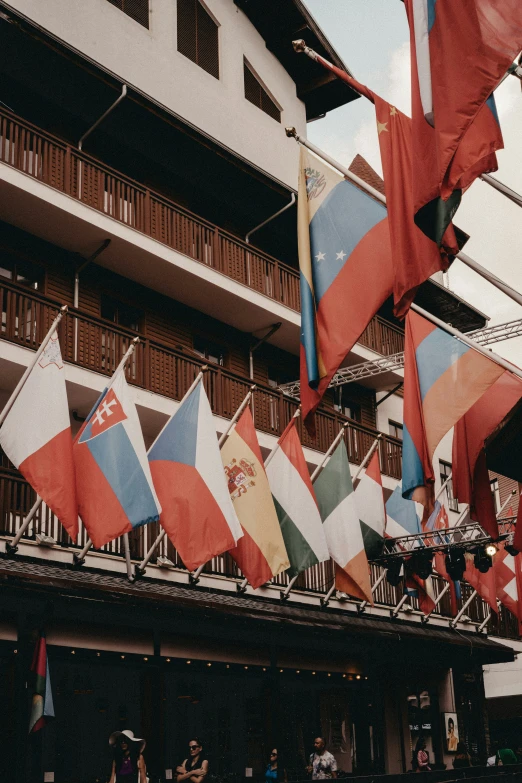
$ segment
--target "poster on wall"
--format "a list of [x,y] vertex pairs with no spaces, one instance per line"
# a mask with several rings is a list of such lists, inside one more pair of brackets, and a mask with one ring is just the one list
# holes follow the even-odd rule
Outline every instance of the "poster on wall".
[[443,713],[446,738],[446,752],[451,753],[456,752],[459,739],[459,732],[457,714],[453,712]]

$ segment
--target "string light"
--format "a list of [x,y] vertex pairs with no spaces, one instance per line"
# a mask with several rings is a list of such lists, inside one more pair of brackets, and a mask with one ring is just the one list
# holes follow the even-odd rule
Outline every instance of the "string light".
[[283,669],[282,668],[278,671],[281,673],[283,673]]
[[99,652],[96,653],[97,657],[101,657],[101,653]]
[[122,654],[120,657],[122,658],[120,659],[125,659],[125,655]]
[[71,650],[71,654],[74,655],[76,651],[75,650]]
[[266,667],[263,667],[262,670],[264,672],[266,672],[267,668],[266,670]]
[[312,671],[312,675],[316,675],[316,672],[314,671]]
[[328,673],[327,676],[330,677],[331,677],[331,673]]
[[17,654],[18,652],[17,648],[16,650],[15,648],[13,651],[14,654]]
[[343,673],[342,677],[345,678],[346,678],[347,675]]
[[187,660],[186,663],[187,664],[191,664],[191,660]]
[[249,667],[246,665],[244,667],[245,670],[248,670]]
[[148,657],[143,657],[144,662],[145,661],[148,661]]
[[361,679],[361,675],[359,674],[357,674],[356,677],[357,680],[360,680]]
[[167,658],[166,661],[168,663],[172,662],[171,661],[171,658]]
[[296,670],[296,674],[300,674],[300,670]]
[[226,664],[226,668],[229,669],[230,668],[230,664]]
[[211,667],[212,665],[212,663],[211,662],[207,662],[207,667]]

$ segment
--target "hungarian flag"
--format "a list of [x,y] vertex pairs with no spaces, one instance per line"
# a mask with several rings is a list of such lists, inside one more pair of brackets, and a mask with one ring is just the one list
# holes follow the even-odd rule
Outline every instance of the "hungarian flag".
[[314,414],[333,376],[366,327],[393,290],[393,270],[386,210],[384,206],[347,180],[302,146],[300,152],[298,219],[298,235],[301,297],[301,321],[300,384],[303,419],[308,429],[314,433]]
[[235,546],[243,534],[232,502],[223,470],[211,408],[201,380],[169,420],[149,450],[148,457],[152,478],[162,506],[160,522],[188,570],[193,570]]
[[378,452],[376,449],[355,491],[355,495],[366,554],[369,560],[377,558],[382,554],[384,543],[384,533],[386,525],[386,516]]
[[294,418],[289,424],[278,441],[279,447],[266,469],[290,564],[288,571],[291,576],[295,576],[310,567],[329,559],[329,553],[321,518],[296,426]]
[[416,222],[426,234],[439,244],[443,243],[443,236],[460,202],[462,193],[480,174],[497,170],[495,151],[504,147],[492,93],[522,48],[522,2],[515,0],[405,0],[410,30],[413,133],[413,191]]
[[486,573],[482,573],[475,567],[473,554],[465,553],[466,569],[464,575],[465,580],[476,590],[479,595],[490,607],[496,613],[498,613],[497,599],[496,594],[496,581],[494,568],[490,568]]
[[518,620],[519,630],[520,635],[522,631],[522,589],[522,555],[520,554],[514,557],[506,551],[504,542],[499,543],[499,550],[493,557],[493,570],[495,575],[496,587],[496,596],[501,602]]
[[264,465],[250,409],[247,406],[221,450],[221,458],[228,486],[228,490],[243,533],[236,546],[230,549],[230,553],[251,585],[255,589],[263,585],[290,565]]
[[[386,512],[386,519],[385,538],[398,538],[421,533],[421,524],[418,509],[422,507],[415,502],[403,497],[402,484],[397,485],[385,504]],[[419,537],[419,543],[421,543],[421,537]]]
[[74,542],[78,534],[78,515],[71,429],[65,379],[65,370],[57,334],[55,331],[38,361],[32,369],[0,430],[0,445],[8,457],[47,505],[56,515]]
[[46,646],[46,637],[44,632],[41,632],[35,647],[31,668],[31,672],[34,672],[34,688],[29,725],[29,733],[33,733],[43,728],[49,718],[55,717],[52,695]]
[[94,546],[98,548],[141,525],[158,520],[161,508],[153,486],[139,419],[123,371],[119,371],[110,386],[103,393],[77,435],[73,448],[76,472],[79,513]]
[[436,448],[444,436],[505,371],[499,365],[411,310],[406,319],[404,386],[404,413],[402,471],[402,488],[405,497],[421,502],[430,514],[433,509],[433,487],[435,478],[432,463],[433,456]]
[[452,471],[453,492],[460,502],[469,504],[474,516],[484,529],[495,539],[498,535],[498,528],[494,506],[491,496],[489,478],[486,461],[485,442],[522,398],[522,380],[506,370],[500,377],[466,413],[457,423],[454,430],[453,444]]
[[[383,170],[394,273],[393,293],[395,315],[400,318],[405,316],[419,286],[435,273],[447,269],[452,258],[418,228],[413,219],[414,209],[412,186],[413,172],[412,149],[412,120],[408,117],[342,70],[317,55],[317,61],[375,104],[378,137]],[[459,251],[459,245],[453,227],[448,224],[446,244],[454,256]],[[460,246],[464,240],[464,235],[460,236]]]
[[335,585],[338,590],[366,601],[373,603],[371,589],[368,561],[365,550],[345,442],[342,439],[313,485],[323,524],[330,556],[335,561]]

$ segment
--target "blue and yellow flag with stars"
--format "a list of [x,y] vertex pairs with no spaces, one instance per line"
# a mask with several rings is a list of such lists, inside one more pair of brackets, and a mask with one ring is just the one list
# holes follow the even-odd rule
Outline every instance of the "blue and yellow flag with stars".
[[393,270],[386,208],[378,201],[349,181],[305,148],[301,146],[299,184],[298,229],[302,324],[301,329],[301,364],[300,381],[303,416],[309,431],[314,432],[313,416],[334,374],[380,307],[391,294],[393,287]]

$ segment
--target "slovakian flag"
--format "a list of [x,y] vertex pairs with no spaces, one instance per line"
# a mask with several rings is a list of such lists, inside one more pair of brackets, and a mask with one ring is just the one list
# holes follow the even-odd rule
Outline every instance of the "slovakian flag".
[[303,418],[308,429],[314,431],[313,416],[333,376],[370,321],[393,290],[393,273],[388,225],[385,207],[339,174],[305,148],[301,147],[300,158],[298,216],[298,232],[301,302],[301,353],[300,386]]
[[65,380],[65,372],[57,333],[55,331],[38,361],[34,366],[0,429],[0,445],[8,457],[47,505],[56,515],[74,542],[78,534],[78,514],[70,421]]
[[313,485],[323,524],[327,543],[330,555],[335,563],[335,585],[338,590],[373,604],[368,561],[364,544],[345,442],[342,439]]
[[230,495],[224,473],[211,408],[201,380],[163,428],[148,453],[150,468],[157,493],[162,507],[160,522],[179,554],[187,569],[193,570],[235,546],[243,534]]
[[55,718],[46,645],[46,638],[45,633],[41,632],[37,641],[34,652],[32,661],[31,670],[34,674],[34,687],[29,724],[29,733],[33,733],[43,728],[49,718]]
[[498,551],[493,558],[493,570],[495,575],[496,589],[496,596],[501,602],[518,620],[519,636],[522,632],[522,555],[519,554],[514,557],[505,550],[505,542],[500,542]]
[[[416,502],[403,498],[402,485],[397,485],[385,504],[386,512],[386,519],[385,538],[398,538],[421,533],[421,525],[418,510],[420,507]],[[422,541],[419,536],[419,543]]]
[[493,92],[522,48],[522,4],[518,0],[404,0],[410,27],[413,135],[413,189],[415,220],[424,232],[439,244],[460,202],[462,193],[480,174],[497,170],[495,151],[503,146]]
[[386,521],[386,511],[383,492],[378,450],[376,450],[367,466],[364,474],[360,480],[355,491],[355,497],[358,510],[366,554],[369,560],[379,557],[383,552]]
[[110,385],[103,393],[77,435],[73,449],[76,472],[79,513],[95,548],[99,548],[137,527],[150,522],[158,521],[161,509],[153,486],[140,424],[135,405],[130,396],[124,372],[119,371]]
[[485,573],[480,572],[474,565],[474,556],[466,551],[465,555],[466,569],[464,575],[465,580],[476,590],[479,595],[490,607],[496,613],[498,613],[497,599],[496,594],[496,581],[494,568],[491,568]]
[[484,529],[495,539],[498,535],[498,527],[495,510],[491,495],[485,448],[485,442],[522,398],[522,380],[506,370],[498,379],[455,425],[453,441],[452,472],[453,492],[460,502],[469,504],[473,515]]
[[290,563],[288,573],[292,576],[297,575],[308,568],[329,559],[329,552],[322,521],[295,423],[293,418],[278,441],[279,447],[268,465],[266,470]]
[[[421,231],[414,221],[414,208],[412,188],[413,169],[412,154],[412,120],[345,72],[317,55],[317,61],[375,104],[377,128],[383,171],[394,272],[393,294],[395,315],[400,318],[405,316],[419,286],[435,273],[447,269],[452,258]],[[452,255],[456,254],[464,242],[464,235],[460,232],[458,242],[452,225],[448,225],[445,245],[452,248]]]
[[444,436],[499,377],[505,372],[499,365],[411,310],[406,319],[404,387],[404,424],[403,428],[402,485],[404,496],[422,503],[430,513],[433,509],[433,487],[435,478],[432,463],[433,456],[436,448]]
[[253,588],[256,589],[290,566],[287,553],[264,465],[250,409],[247,406],[221,449],[221,458],[231,499],[243,533],[237,544],[229,553],[234,559]]

